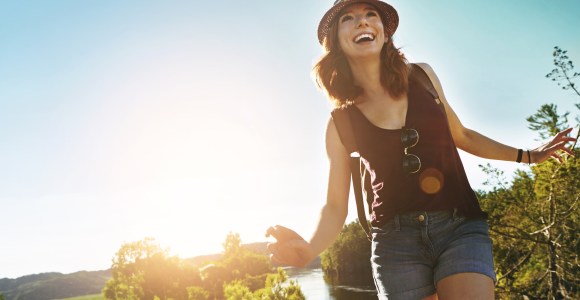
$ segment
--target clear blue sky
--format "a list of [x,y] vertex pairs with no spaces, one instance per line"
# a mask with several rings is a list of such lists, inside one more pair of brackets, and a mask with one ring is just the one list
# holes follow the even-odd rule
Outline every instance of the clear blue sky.
[[[279,222],[310,236],[325,198],[327,166],[323,137],[331,106],[311,80],[310,69],[321,53],[316,36],[317,22],[333,1],[86,1],[0,0],[0,278],[50,271],[68,272],[109,268],[112,257],[121,244],[151,236],[182,258],[219,251],[228,231],[240,232],[243,242],[263,241],[264,229]],[[556,44],[569,51],[570,57],[580,66],[580,2],[572,0],[446,1],[392,0],[402,19],[394,40],[412,62],[429,62],[441,78],[448,99],[465,125],[509,145],[525,148],[538,146],[524,119],[545,103],[556,102],[561,110],[573,110],[574,97],[543,77],[552,69],[552,50]],[[487,161],[462,154],[472,185],[480,189],[485,178],[476,166]],[[516,167],[513,163],[491,162],[511,174]],[[348,221],[354,220],[356,213],[353,207]]]

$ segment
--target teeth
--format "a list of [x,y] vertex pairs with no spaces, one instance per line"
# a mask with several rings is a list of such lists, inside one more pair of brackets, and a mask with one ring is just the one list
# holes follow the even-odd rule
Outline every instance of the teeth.
[[363,39],[363,38],[367,38],[371,40],[372,41],[373,41],[375,37],[373,37],[375,36],[369,33],[364,33],[360,35],[355,38],[355,42],[357,43]]

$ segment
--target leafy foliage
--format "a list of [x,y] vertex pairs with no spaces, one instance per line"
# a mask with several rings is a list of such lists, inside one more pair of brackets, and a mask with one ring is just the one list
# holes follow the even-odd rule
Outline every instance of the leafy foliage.
[[564,129],[568,127],[568,122],[567,118],[569,114],[569,112],[564,113],[562,116],[557,113],[557,105],[553,104],[544,104],[538,111],[537,113],[531,116],[526,119],[529,123],[528,129],[529,128],[539,133],[541,139],[546,139],[553,136]]
[[224,255],[219,261],[209,264],[200,270],[204,285],[210,293],[210,297],[223,297],[223,285],[233,281],[238,281],[247,287],[251,290],[263,288],[265,284],[265,274],[272,272],[272,268],[267,257],[253,252],[242,247],[239,234],[230,233],[226,238],[224,245]]
[[555,298],[569,297],[573,295],[580,297],[580,280],[577,275],[580,271],[579,259],[580,241],[578,233],[580,226],[580,218],[578,214],[580,191],[576,183],[580,181],[580,162],[576,159],[568,159],[564,164],[558,165],[552,161],[532,168],[532,173],[521,171],[516,173],[511,186],[497,186],[491,191],[481,194],[480,201],[483,209],[489,213],[490,234],[494,243],[494,257],[498,279],[497,285],[498,293],[508,296],[525,295],[530,298],[543,298],[551,294]]
[[198,270],[185,264],[176,256],[170,257],[151,237],[141,241],[124,244],[116,254],[113,260],[112,271],[112,279],[107,282],[103,292],[106,299],[152,299],[157,296],[163,299],[173,298],[178,299],[187,299],[188,295],[187,287],[201,284],[201,279]]
[[277,274],[272,274],[273,270],[267,256],[256,253],[242,246],[239,234],[229,233],[223,245],[224,252],[221,258],[198,269],[175,256],[171,256],[151,239],[147,239],[132,243],[124,244],[116,254],[113,260],[112,271],[113,278],[107,282],[103,292],[105,299],[193,299],[200,300],[229,298],[234,299],[304,299],[299,286],[292,282],[288,285],[284,284],[287,278],[281,269]]
[[252,292],[248,287],[241,282],[236,280],[224,286],[224,297],[228,300],[249,300],[253,299],[272,300],[280,300],[284,299],[297,300],[303,300],[305,297],[302,292],[299,285],[297,285],[292,279],[286,286],[285,284],[288,279],[286,273],[280,268],[278,268],[277,274],[268,274],[266,280],[264,288]]
[[187,288],[188,294],[188,299],[203,300],[208,300],[209,298],[209,292],[205,290],[205,289],[201,287],[193,286],[194,287],[189,287]]
[[105,299],[102,294],[96,294],[92,295],[89,295],[74,297],[62,299],[60,300],[101,300]]
[[567,51],[560,48],[556,46],[553,53],[554,60],[553,61],[556,68],[546,75],[546,78],[548,78],[555,82],[565,90],[574,90],[578,94],[580,94],[577,89],[575,83],[572,81],[580,76],[580,73],[574,71],[574,65],[572,61],[567,55]]
[[[580,237],[579,233],[580,223],[579,209],[580,199],[580,161],[574,157],[568,157],[561,165],[552,160],[532,167],[530,171],[517,171],[510,185],[503,177],[503,174],[489,165],[483,168],[491,178],[492,190],[488,192],[480,192],[482,208],[489,213],[490,234],[494,242],[494,257],[498,278],[497,289],[500,296],[510,298],[525,296],[530,299],[580,299]],[[527,119],[530,123],[530,129],[538,132],[542,139],[559,132],[567,121],[568,112],[562,115],[557,114],[555,105],[551,104],[542,106],[537,113]],[[573,90],[580,96],[573,81],[580,73],[573,72],[574,66],[564,50],[556,47],[554,53],[554,64],[556,68],[546,76],[556,82],[565,90]],[[580,152],[573,144],[571,148],[577,157]]]
[[[572,91],[578,96],[580,97],[580,92],[575,82],[574,82],[579,76],[580,78],[580,73],[575,71],[573,62],[567,55],[567,51],[560,48],[557,45],[554,49],[553,56],[554,57],[553,61],[555,68],[545,76],[558,84],[563,90]],[[574,104],[580,111],[580,102]],[[576,116],[576,120],[580,125],[580,118]],[[576,137],[576,138],[580,138],[580,129]],[[571,147],[574,148],[576,143]]]
[[371,250],[370,244],[363,229],[357,220],[343,227],[335,242],[326,250],[321,254],[322,267],[326,275],[331,281],[338,284],[357,285],[373,285],[371,266],[370,262]]

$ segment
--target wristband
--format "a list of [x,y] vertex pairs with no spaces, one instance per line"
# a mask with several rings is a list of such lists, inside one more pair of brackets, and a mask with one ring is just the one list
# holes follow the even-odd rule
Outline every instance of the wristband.
[[521,162],[523,150],[522,149],[518,149],[518,152],[516,162],[519,163]]

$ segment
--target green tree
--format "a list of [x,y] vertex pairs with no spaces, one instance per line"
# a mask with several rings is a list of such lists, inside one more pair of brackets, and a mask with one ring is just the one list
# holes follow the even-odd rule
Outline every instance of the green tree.
[[246,300],[255,299],[253,294],[248,287],[244,285],[241,281],[236,280],[224,285],[224,295],[225,299],[230,300]]
[[1,293],[0,294],[0,300],[5,300],[5,296]]
[[271,265],[267,256],[255,253],[252,251],[243,247],[241,241],[239,234],[230,232],[223,244],[224,250],[223,255],[218,261],[208,264],[200,270],[203,281],[203,285],[210,293],[210,297],[219,298],[223,297],[223,288],[225,284],[235,281],[239,281],[252,291],[263,288],[265,284],[266,274],[271,273],[272,269]]
[[188,300],[208,300],[209,298],[209,292],[202,288],[202,287],[193,286],[187,288],[188,294]]
[[580,296],[578,292],[580,267],[578,263],[578,257],[580,241],[577,230],[580,226],[580,221],[577,210],[580,194],[578,187],[574,187],[574,183],[580,182],[580,165],[577,159],[568,159],[564,164],[558,165],[552,161],[532,168],[532,173],[518,171],[509,186],[501,184],[504,179],[498,179],[492,190],[481,195],[480,200],[483,209],[489,213],[490,232],[494,243],[494,257],[498,279],[497,286],[499,294],[510,295],[524,295],[532,299],[539,298],[560,299],[573,295]]
[[[497,286],[498,294],[502,297],[518,297],[525,296],[531,299],[580,299],[580,266],[579,262],[580,246],[580,237],[578,233],[580,226],[580,218],[578,212],[580,193],[580,163],[577,159],[569,157],[561,164],[551,161],[531,167],[530,171],[518,170],[511,182],[505,179],[502,173],[489,166],[483,168],[490,176],[488,183],[493,188],[489,191],[480,193],[480,201],[483,209],[489,213],[490,234],[494,242],[494,258],[498,277]],[[555,105],[543,105],[537,113],[529,118],[530,128],[538,132],[541,139],[560,131],[567,121],[568,112],[561,116],[557,114]],[[566,52],[556,47],[554,53],[554,64],[556,68],[547,77],[555,81],[566,90],[573,90],[580,96],[572,80],[580,74],[573,72],[573,64],[566,55]],[[572,147],[577,157],[580,153],[573,144]]]
[[326,250],[321,255],[321,261],[323,270],[330,281],[337,284],[358,285],[373,285],[373,281],[370,261],[371,251],[371,245],[358,221],[356,221],[344,226],[334,243]]
[[567,118],[569,114],[569,112],[564,113],[562,116],[557,113],[557,105],[553,104],[544,104],[538,111],[537,113],[531,116],[526,119],[529,123],[528,128],[536,132],[540,135],[540,139],[546,139],[553,136],[564,129],[568,127],[568,122]]
[[253,299],[274,300],[281,300],[285,299],[292,300],[301,300],[305,299],[300,287],[296,282],[292,280],[286,285],[288,278],[285,272],[280,268],[278,268],[277,274],[268,274],[265,284],[265,287],[261,289],[256,291]]
[[[558,84],[564,90],[573,90],[576,94],[580,96],[580,94],[574,81],[576,78],[580,77],[580,73],[576,72],[575,73],[573,61],[567,56],[567,51],[560,48],[559,46],[554,47],[553,57],[554,57],[553,61],[555,68],[545,76]],[[580,106],[577,106],[579,110]]]
[[113,259],[112,270],[112,278],[107,283],[103,291],[105,299],[152,299],[156,297],[163,299],[173,298],[178,299],[188,299],[187,287],[201,285],[201,278],[198,270],[186,264],[176,256],[169,256],[167,250],[163,250],[153,239],[148,238],[141,241],[123,244]]
[[[224,299],[225,295],[233,299],[247,299],[243,297],[255,297],[250,299],[304,299],[300,287],[293,282],[286,284],[287,277],[280,269],[277,274],[272,274],[273,270],[266,255],[258,254],[242,246],[239,234],[229,233],[224,244],[224,253],[220,259],[200,269],[195,268],[184,261],[175,256],[169,256],[167,250],[162,249],[153,239],[149,238],[136,242],[123,244],[113,258],[112,271],[112,277],[107,283],[102,293],[106,299],[188,299],[193,300]],[[254,296],[257,292],[261,296]]]
[[[568,91],[573,91],[576,95],[580,97],[580,93],[577,84],[573,81],[580,77],[580,73],[575,71],[574,65],[572,60],[567,56],[567,51],[560,48],[556,46],[553,53],[553,63],[555,67],[551,72],[545,76],[558,84],[563,90]],[[576,116],[576,120],[578,124],[578,128],[580,129],[580,116]],[[574,104],[580,111],[580,102]],[[576,137],[578,139],[580,136],[580,130],[579,130]],[[572,147],[572,149],[575,148],[576,142]]]
[[242,245],[240,235],[237,233],[230,232],[226,237],[226,241],[222,244],[224,248],[224,255],[227,257],[235,256],[242,248]]

